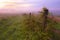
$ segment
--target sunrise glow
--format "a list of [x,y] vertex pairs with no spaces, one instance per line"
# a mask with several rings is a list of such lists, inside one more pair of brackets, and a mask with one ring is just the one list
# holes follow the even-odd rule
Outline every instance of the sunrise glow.
[[[40,8],[45,7],[49,8],[50,9],[57,10],[55,9],[60,10],[60,6],[59,3],[60,5],[60,0],[0,0],[0,12],[4,11],[8,12],[6,11],[9,10],[16,10],[20,12],[21,11],[29,11],[27,10],[32,11],[30,10],[35,11],[40,11]],[[3,11],[1,11],[1,10],[2,10]]]
[[11,1],[9,0],[0,0],[0,8],[2,8],[6,5],[7,5],[6,1],[7,2]]
[[[1,0],[0,3],[0,8],[10,8],[21,7],[26,7],[24,8],[28,7],[31,7],[33,5],[31,4],[24,4],[24,0],[17,1],[15,0],[16,1],[12,0]],[[22,3],[23,1],[23,4],[19,4],[17,3]]]

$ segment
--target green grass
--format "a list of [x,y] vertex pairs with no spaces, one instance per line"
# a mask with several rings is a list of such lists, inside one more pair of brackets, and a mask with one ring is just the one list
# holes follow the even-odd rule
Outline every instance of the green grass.
[[[48,33],[41,31],[42,25],[41,25],[39,17],[37,17],[37,20],[33,15],[32,18],[29,18],[29,15],[24,15],[26,16],[23,15],[21,16],[17,16],[11,17],[4,19],[6,18],[0,18],[0,40],[47,40],[51,38],[49,37],[53,36],[51,34],[47,32]],[[60,24],[60,23],[57,23],[55,26],[55,28],[60,29],[60,26],[59,28]]]
[[55,26],[56,29],[60,30],[60,23],[57,23]]

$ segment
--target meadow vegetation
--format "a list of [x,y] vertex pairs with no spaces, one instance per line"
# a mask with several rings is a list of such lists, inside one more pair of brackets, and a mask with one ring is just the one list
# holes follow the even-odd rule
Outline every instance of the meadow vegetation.
[[[44,31],[43,26],[43,13],[42,12],[39,14],[35,14],[31,13],[27,14],[27,13],[19,15],[20,16],[12,16],[5,18],[0,18],[0,40],[60,40],[60,34],[58,34],[52,31],[53,29],[57,29],[58,30],[59,29],[60,31],[60,23],[58,22],[56,22],[49,18],[47,18],[47,25]],[[48,15],[50,15],[49,13]],[[46,30],[46,31],[45,32],[45,30]]]

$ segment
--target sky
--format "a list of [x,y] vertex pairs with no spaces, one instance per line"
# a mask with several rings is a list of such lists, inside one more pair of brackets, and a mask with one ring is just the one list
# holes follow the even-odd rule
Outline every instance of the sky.
[[24,12],[31,11],[29,12],[34,11],[38,11],[42,9],[40,8],[46,7],[51,10],[60,10],[60,0],[0,0],[0,12],[4,12],[2,13],[8,12],[6,13],[13,12]]

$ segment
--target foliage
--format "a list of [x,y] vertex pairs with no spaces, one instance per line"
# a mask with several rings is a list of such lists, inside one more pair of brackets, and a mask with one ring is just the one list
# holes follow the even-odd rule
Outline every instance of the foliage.
[[[31,14],[32,15],[28,14],[22,14],[24,15],[17,16],[13,16],[6,18],[0,18],[0,40],[52,40],[53,36],[53,32],[51,32],[51,29],[57,24],[55,22],[48,18],[47,21],[47,25],[46,30],[47,31],[43,30],[43,24],[42,26],[43,22],[42,24],[43,20],[43,16],[38,14],[37,15]],[[42,13],[41,12],[41,14],[42,14]]]

